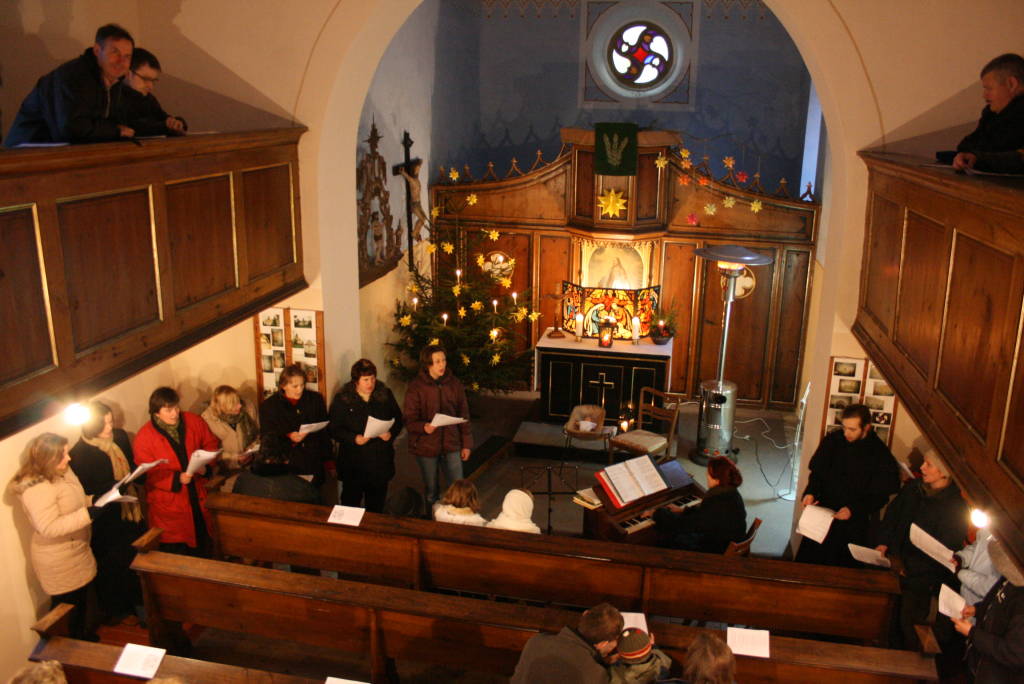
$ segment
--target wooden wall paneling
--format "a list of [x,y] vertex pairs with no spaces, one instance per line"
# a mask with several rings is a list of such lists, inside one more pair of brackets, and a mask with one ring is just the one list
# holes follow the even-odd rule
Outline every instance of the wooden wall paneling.
[[[510,255],[516,262],[512,275],[512,286],[506,289],[496,284],[495,295],[499,300],[499,306],[513,307],[511,293],[515,291],[518,295],[518,306],[529,308],[530,302],[525,293],[533,287],[532,266],[531,234],[527,232],[520,232],[502,231],[498,241],[493,243],[488,241],[487,245],[492,245]],[[526,319],[517,325],[518,333],[523,336],[518,350],[523,351],[531,347],[530,321]]]
[[[764,405],[766,400],[765,376],[769,359],[769,332],[772,319],[773,293],[778,249],[748,245],[751,250],[773,258],[773,264],[752,269],[756,279],[756,287],[751,295],[734,303],[725,366],[725,378],[738,384],[737,400]],[[724,312],[723,292],[720,282],[721,276],[715,264],[702,260],[703,264],[697,264],[704,282],[701,321],[698,344],[698,371],[691,384],[697,392],[700,381],[717,377],[717,367]]]
[[948,273],[948,259],[952,234],[943,224],[915,211],[908,211],[907,216],[897,306],[896,322],[893,340],[915,367],[922,378],[932,378],[937,357],[939,334]]
[[217,176],[168,184],[164,191],[170,249],[170,263],[174,278],[174,308],[178,310],[236,287],[236,262],[230,175],[222,174]]
[[862,279],[864,284],[862,306],[866,312],[874,316],[881,328],[890,333],[894,327],[899,279],[900,260],[903,240],[905,213],[900,205],[875,192],[870,195],[866,245]]
[[[1004,478],[1011,489],[1008,495],[1011,500],[1019,496],[1019,491],[1024,489],[1024,354],[1021,354],[1022,338],[1022,327],[1024,327],[1024,315],[1018,323],[1015,348],[1015,364],[1013,374],[1013,383],[1010,389],[1009,404],[996,462],[1012,478]],[[1024,529],[1024,520],[1018,520],[1018,525]]]
[[[244,182],[242,171],[232,171],[230,175],[232,194],[233,228],[235,239],[235,258],[237,266],[238,283],[239,287],[244,287],[253,280],[249,263],[249,256],[247,221],[245,203],[243,195]],[[302,254],[301,250],[298,254]]]
[[670,391],[688,393],[693,383],[688,382],[693,366],[692,350],[696,291],[696,266],[697,258],[693,251],[699,246],[697,242],[679,242],[666,240],[663,244],[663,266],[661,271],[667,275],[661,282],[661,297],[666,306],[671,304],[676,312],[677,331],[673,344],[671,377],[669,383]]
[[569,234],[538,234],[536,241],[536,263],[534,282],[534,298],[538,303],[537,307],[541,314],[538,336],[546,328],[558,325],[563,311],[562,303],[546,295],[556,294],[561,295],[563,280],[571,280],[572,242]]
[[30,205],[0,211],[0,244],[4,245],[0,253],[0,320],[5,322],[0,331],[0,343],[4,350],[4,362],[0,367],[0,385],[26,378],[38,372],[54,367],[56,351],[51,338],[50,316],[44,286],[44,273],[40,259],[41,250],[37,240],[35,207]]
[[802,362],[807,313],[807,303],[810,291],[810,251],[806,249],[783,249],[781,255],[781,272],[778,280],[779,292],[777,304],[779,323],[775,337],[776,345],[773,362],[770,367],[769,405],[791,406],[798,400],[801,389],[798,385]]
[[154,260],[153,232],[149,192],[145,188],[61,202],[57,208],[75,349],[78,354],[118,336],[159,321],[160,311]]
[[[983,442],[988,442],[995,390],[1004,396],[1012,365],[1013,333],[1016,329],[1018,308],[1010,310],[1014,303],[1008,297],[1016,288],[1002,277],[1013,272],[1014,261],[1012,256],[958,232],[954,237],[952,270],[941,342],[941,354],[936,375],[935,390],[944,397]],[[1001,415],[1003,407],[1001,402],[996,408]]]
[[256,278],[296,262],[293,222],[293,197],[289,163],[242,171],[243,181],[242,192],[245,211],[248,264],[251,278]]
[[576,156],[575,175],[574,179],[576,188],[574,214],[577,218],[595,219],[595,196],[594,192],[595,182],[593,162],[594,152],[578,149],[573,152]]
[[655,161],[660,154],[655,153],[639,154],[635,187],[637,188],[635,201],[636,209],[636,221],[657,221],[658,215],[659,173]]

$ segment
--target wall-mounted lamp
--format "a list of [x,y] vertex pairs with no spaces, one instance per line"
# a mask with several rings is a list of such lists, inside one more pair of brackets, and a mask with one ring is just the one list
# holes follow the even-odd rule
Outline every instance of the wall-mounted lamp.
[[63,417],[66,423],[73,426],[80,426],[89,420],[90,414],[90,410],[85,405],[76,402],[71,404],[64,409]]
[[985,512],[977,508],[971,510],[970,516],[971,522],[975,527],[980,529],[988,527],[990,523],[990,517]]

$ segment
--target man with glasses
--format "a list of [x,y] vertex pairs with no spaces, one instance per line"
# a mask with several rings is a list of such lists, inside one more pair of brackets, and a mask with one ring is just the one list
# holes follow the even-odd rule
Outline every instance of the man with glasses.
[[107,24],[97,29],[94,45],[77,57],[42,77],[24,100],[4,143],[7,148],[25,144],[104,142],[133,137],[135,132],[120,121],[122,89],[121,80],[128,70],[135,42],[126,30],[115,24]]
[[143,48],[137,48],[132,55],[131,66],[125,80],[126,86],[123,101],[123,113],[125,120],[135,131],[137,136],[176,135],[184,135],[187,128],[185,120],[180,117],[170,116],[164,111],[156,98],[152,93],[161,73],[160,63],[154,54]]

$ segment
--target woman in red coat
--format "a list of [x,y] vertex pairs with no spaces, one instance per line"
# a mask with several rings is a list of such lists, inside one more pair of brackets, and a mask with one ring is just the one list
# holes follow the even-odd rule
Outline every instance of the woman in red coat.
[[152,393],[149,400],[150,421],[141,427],[136,436],[133,446],[135,464],[140,465],[166,459],[148,471],[146,480],[149,526],[162,528],[161,550],[205,557],[210,551],[210,537],[208,531],[208,518],[204,503],[206,495],[204,469],[194,475],[186,473],[190,456],[198,449],[216,451],[220,444],[203,419],[199,415],[179,410],[179,395],[170,387],[160,387]]

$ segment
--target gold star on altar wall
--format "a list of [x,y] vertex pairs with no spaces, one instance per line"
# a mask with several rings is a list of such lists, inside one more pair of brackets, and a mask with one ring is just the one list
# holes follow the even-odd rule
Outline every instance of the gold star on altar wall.
[[623,192],[617,192],[616,190],[609,188],[606,193],[598,198],[598,202],[600,209],[600,216],[606,215],[612,218],[620,218],[620,212],[625,210],[627,205],[627,200],[623,198]]

